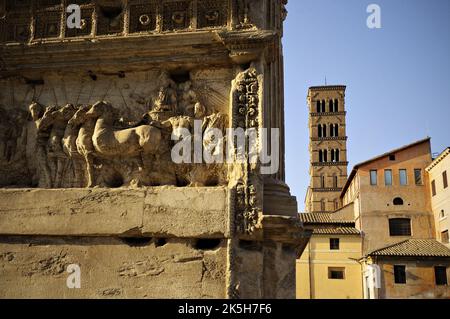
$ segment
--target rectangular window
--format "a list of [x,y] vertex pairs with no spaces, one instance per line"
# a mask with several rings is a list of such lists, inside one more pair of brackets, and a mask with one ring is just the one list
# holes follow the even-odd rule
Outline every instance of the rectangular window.
[[417,185],[421,185],[423,184],[422,179],[422,170],[420,169],[414,169],[415,184]]
[[391,154],[390,156],[389,154],[389,160],[391,161],[395,161],[396,159],[395,154]]
[[435,196],[436,194],[436,189],[435,180],[432,180],[431,184],[432,192],[432,196]]
[[337,267],[329,267],[328,270],[328,279],[344,279],[345,277],[345,268]]
[[449,235],[448,230],[441,232],[441,242],[447,244],[449,243]]
[[390,236],[411,236],[411,223],[410,219],[406,218],[391,218],[393,219],[389,219],[389,228]]
[[385,185],[388,186],[392,185],[392,170],[388,169],[387,168],[384,172],[385,178]]
[[399,171],[399,175],[400,185],[407,185],[407,170],[405,169],[400,169]]
[[435,273],[435,281],[436,285],[446,285],[448,284],[447,279],[447,268],[444,266],[436,266],[434,267]]
[[373,185],[377,185],[377,170],[371,170],[370,173],[370,185],[375,186]]
[[406,266],[402,265],[394,265],[394,280],[396,284],[406,284]]
[[443,187],[445,190],[448,186],[447,173],[445,170],[442,174],[443,180]]
[[339,246],[340,242],[339,243],[339,238],[330,238],[330,250],[339,250]]

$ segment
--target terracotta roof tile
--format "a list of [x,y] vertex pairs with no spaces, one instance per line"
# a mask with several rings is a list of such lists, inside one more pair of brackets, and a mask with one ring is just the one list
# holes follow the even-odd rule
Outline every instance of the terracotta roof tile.
[[359,235],[360,231],[354,227],[332,227],[330,228],[314,228],[313,231],[313,235]]
[[370,256],[392,256],[425,257],[450,257],[450,249],[445,246],[439,242],[433,239],[409,239],[374,251],[368,254]]
[[328,224],[354,224],[354,221],[350,220],[343,220],[333,219],[332,217],[332,213],[300,213],[299,215],[300,219],[303,223],[310,224],[323,224],[321,223]]

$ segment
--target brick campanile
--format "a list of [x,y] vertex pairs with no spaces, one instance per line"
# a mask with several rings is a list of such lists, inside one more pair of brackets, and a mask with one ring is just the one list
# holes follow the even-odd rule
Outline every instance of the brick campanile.
[[305,200],[305,210],[308,212],[331,212],[335,210],[339,207],[339,196],[347,178],[347,137],[346,133],[345,86],[337,85],[335,86],[317,86],[309,88],[307,98],[309,114],[309,129],[310,141],[309,145],[310,163],[310,181]]

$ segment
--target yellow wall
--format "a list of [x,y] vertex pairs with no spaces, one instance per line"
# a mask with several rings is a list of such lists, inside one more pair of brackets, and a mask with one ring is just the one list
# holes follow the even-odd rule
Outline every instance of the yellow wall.
[[[447,179],[450,184],[450,155],[447,152],[437,159],[440,160],[435,162],[427,168],[429,176],[428,180],[430,184],[429,188],[432,206],[432,210],[434,215],[436,228],[436,236],[437,240],[442,241],[441,233],[446,230],[450,230],[450,185],[445,190],[443,187],[443,179],[442,174],[445,170],[447,173]],[[435,180],[436,190],[436,195],[432,197],[431,190],[431,181]],[[442,209],[444,212],[444,217],[441,216]],[[450,249],[450,244],[446,244]]]
[[[359,299],[363,297],[362,286],[361,266],[355,259],[361,258],[361,239],[359,235],[344,236],[340,235],[313,235],[307,247],[304,251],[300,259],[297,260],[296,270],[297,298],[300,299]],[[341,267],[345,268],[345,279],[328,279],[328,267]],[[330,250],[329,241],[330,238],[340,238],[340,250]],[[308,262],[311,257],[311,263]],[[310,277],[312,283],[310,286]]]

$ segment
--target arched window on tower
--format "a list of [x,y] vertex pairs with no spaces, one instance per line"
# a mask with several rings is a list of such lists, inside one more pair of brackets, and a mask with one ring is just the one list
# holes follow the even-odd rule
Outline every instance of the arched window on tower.
[[320,111],[325,113],[326,111],[325,107],[326,109],[326,104],[325,100],[322,100],[321,105],[322,103],[322,110]]
[[335,173],[333,176],[333,188],[338,188],[338,178]]
[[323,162],[328,162],[328,152],[329,151],[325,150],[323,152]]
[[316,107],[317,113],[320,113],[321,111],[321,102],[318,100],[316,103]]
[[333,148],[331,151],[331,162],[334,162],[335,160],[335,151]]
[[321,150],[319,150],[319,161],[320,163],[323,162],[323,151]]
[[338,99],[335,99],[334,102],[334,112],[338,112],[339,110],[338,104],[339,105]]
[[335,124],[334,127],[334,136],[337,137],[339,136],[339,132],[337,131],[339,131],[339,127],[338,124]]
[[335,151],[335,160],[336,162],[340,162],[340,151],[341,150],[337,149]]
[[322,129],[322,137],[327,137],[327,125],[325,124],[323,124]]
[[325,176],[323,175],[321,175],[320,179],[321,177],[321,188],[325,188]]
[[331,98],[329,101],[329,112],[333,112],[334,108],[333,104],[333,100]]
[[322,126],[320,123],[318,126],[318,137],[321,138],[322,136]]

